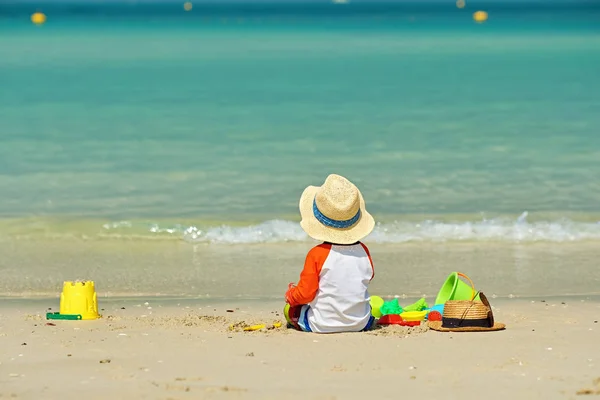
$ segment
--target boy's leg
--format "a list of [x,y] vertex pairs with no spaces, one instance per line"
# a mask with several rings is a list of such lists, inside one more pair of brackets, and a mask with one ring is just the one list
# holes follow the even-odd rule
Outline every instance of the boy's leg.
[[362,330],[362,332],[367,331],[371,329],[372,329],[375,324],[375,320],[374,316],[371,315],[367,324]]
[[290,326],[297,330],[302,331],[306,331],[310,332],[310,328],[308,325],[306,317],[306,312],[309,306],[307,305],[302,305],[291,307],[287,302],[283,310],[284,314],[289,326]]

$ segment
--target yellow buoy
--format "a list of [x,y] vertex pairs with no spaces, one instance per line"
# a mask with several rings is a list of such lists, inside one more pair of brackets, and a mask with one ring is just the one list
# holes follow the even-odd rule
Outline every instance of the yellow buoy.
[[488,13],[484,11],[477,11],[473,14],[473,18],[477,23],[481,23],[485,22],[488,18]]
[[191,11],[193,7],[192,3],[189,1],[188,1],[184,3],[184,7],[183,5],[185,11]]
[[46,16],[45,14],[40,12],[37,12],[31,15],[31,20],[34,24],[39,25],[44,24],[46,21]]
[[465,7],[465,0],[457,0],[456,3],[456,7],[461,9]]

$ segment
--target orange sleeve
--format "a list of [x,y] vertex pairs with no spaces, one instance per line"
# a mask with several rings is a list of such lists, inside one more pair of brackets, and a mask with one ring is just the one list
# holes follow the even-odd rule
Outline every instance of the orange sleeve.
[[300,279],[298,285],[290,289],[286,295],[287,299],[291,307],[310,303],[315,297],[319,288],[319,279],[322,267],[329,254],[331,248],[331,244],[320,244],[309,251],[306,257],[304,267],[300,275]]
[[361,245],[365,251],[368,257],[373,271],[372,274],[371,280],[373,279],[375,274],[374,269],[374,265],[369,251],[366,245],[361,242]]

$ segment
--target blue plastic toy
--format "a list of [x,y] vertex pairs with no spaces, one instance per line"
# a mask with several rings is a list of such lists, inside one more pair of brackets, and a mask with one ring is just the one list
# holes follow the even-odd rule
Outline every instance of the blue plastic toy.
[[[436,304],[427,310],[429,314],[429,312],[436,311],[443,315],[444,304]],[[428,314],[425,318],[427,319]]]

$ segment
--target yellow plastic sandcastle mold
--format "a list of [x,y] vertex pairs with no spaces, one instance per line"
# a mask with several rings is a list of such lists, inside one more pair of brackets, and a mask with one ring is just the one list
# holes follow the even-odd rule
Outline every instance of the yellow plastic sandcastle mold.
[[97,298],[94,283],[93,281],[75,282],[69,281],[65,281],[63,285],[63,290],[60,299],[60,314],[80,314],[83,320],[90,320],[99,318]]

